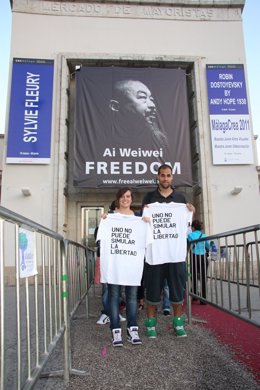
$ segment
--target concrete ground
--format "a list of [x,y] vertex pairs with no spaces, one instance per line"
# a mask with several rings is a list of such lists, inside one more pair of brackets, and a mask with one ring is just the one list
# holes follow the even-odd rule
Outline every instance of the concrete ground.
[[[145,312],[141,311],[138,315],[138,321],[143,344],[135,347],[126,341],[126,323],[122,322],[122,327],[124,339],[124,346],[120,348],[114,348],[111,343],[111,334],[108,324],[103,326],[95,324],[100,314],[101,304],[100,289],[95,287],[95,294],[91,290],[89,301],[89,318],[79,318],[72,321],[71,330],[72,360],[72,368],[85,371],[85,375],[81,376],[71,375],[69,384],[65,385],[62,378],[39,379],[35,387],[36,390],[59,390],[63,389],[74,390],[97,390],[101,389],[112,390],[126,389],[139,390],[196,390],[210,389],[214,390],[235,389],[260,390],[260,384],[256,382],[252,374],[241,364],[235,360],[230,350],[218,341],[210,331],[202,327],[198,321],[186,326],[188,337],[177,339],[173,333],[171,325],[171,317],[165,317],[161,310],[158,310],[157,339],[146,339],[144,326]],[[59,349],[54,352],[47,366],[45,371],[62,369],[62,344]],[[81,316],[85,312],[83,304],[79,309],[77,314]]]

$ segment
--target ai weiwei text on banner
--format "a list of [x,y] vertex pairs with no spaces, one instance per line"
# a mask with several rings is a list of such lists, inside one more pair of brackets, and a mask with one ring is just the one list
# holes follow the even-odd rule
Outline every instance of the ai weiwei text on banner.
[[74,158],[74,185],[78,187],[105,187],[130,185],[133,187],[154,185],[156,172],[159,165],[166,162],[173,166],[174,180],[175,185],[192,185],[188,108],[185,71],[180,69],[98,67],[82,67],[76,74],[76,98],[75,119]]

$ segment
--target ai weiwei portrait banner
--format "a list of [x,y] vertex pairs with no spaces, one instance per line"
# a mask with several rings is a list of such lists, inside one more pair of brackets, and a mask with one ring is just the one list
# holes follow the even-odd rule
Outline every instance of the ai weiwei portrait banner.
[[104,187],[117,187],[129,185],[133,187],[154,185],[158,166],[165,162],[172,165],[174,176],[174,185],[192,185],[188,106],[185,70],[179,69],[96,67],[82,67],[76,74],[75,132],[74,145],[74,186],[79,187],[91,188]]

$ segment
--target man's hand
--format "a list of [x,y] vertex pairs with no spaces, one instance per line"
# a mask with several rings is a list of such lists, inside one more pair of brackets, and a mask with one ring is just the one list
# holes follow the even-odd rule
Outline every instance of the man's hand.
[[189,211],[193,212],[194,215],[195,212],[195,208],[191,203],[187,203],[186,205]]

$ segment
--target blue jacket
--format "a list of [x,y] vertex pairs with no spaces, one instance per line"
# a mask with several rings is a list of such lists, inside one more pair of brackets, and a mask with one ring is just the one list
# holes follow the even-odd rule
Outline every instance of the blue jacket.
[[[209,250],[210,246],[208,241],[207,240],[205,241],[192,244],[192,252],[197,255],[204,255],[206,250]],[[206,234],[198,230],[195,230],[188,234],[188,241],[196,240],[201,238],[205,238],[206,236]]]

